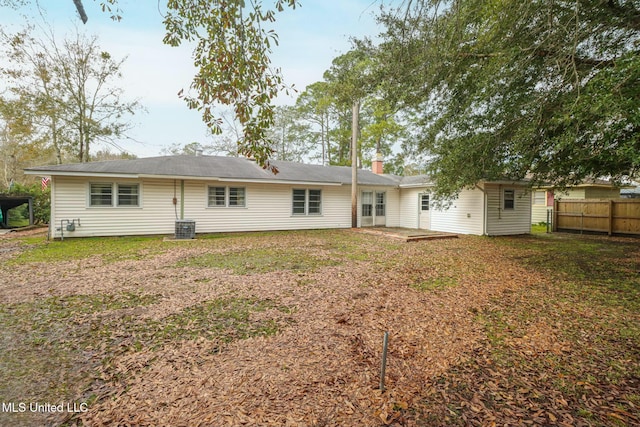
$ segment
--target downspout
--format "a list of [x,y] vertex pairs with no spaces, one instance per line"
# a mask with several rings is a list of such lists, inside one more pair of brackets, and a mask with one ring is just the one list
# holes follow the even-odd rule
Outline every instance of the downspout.
[[486,191],[481,187],[477,184],[474,186],[479,189],[483,194],[483,216],[482,225],[483,229],[482,231],[482,235],[487,235],[487,226],[488,200]]
[[417,212],[417,222],[416,229],[420,230],[420,223],[421,207],[422,193],[418,193]]
[[53,202],[55,198],[55,176],[51,176],[50,183],[50,215],[48,227],[47,238],[48,240],[55,239],[55,228],[53,227],[55,215],[55,205]]
[[184,180],[181,180],[181,184],[180,189],[181,193],[180,204],[180,219],[183,220],[184,218],[184,193],[185,195],[184,188]]

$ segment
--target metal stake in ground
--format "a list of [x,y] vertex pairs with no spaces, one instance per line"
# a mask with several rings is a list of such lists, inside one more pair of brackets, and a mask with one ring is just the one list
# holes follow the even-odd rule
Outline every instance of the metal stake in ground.
[[384,333],[383,343],[383,347],[381,367],[380,382],[380,389],[381,391],[385,391],[385,384],[386,362],[387,358],[388,340],[388,332]]

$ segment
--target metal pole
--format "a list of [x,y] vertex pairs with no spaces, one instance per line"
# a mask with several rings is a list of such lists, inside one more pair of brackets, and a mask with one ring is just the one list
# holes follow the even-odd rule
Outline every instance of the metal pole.
[[385,383],[386,365],[388,345],[388,332],[384,333],[383,343],[383,347],[381,367],[380,384],[380,390],[383,391],[385,390]]

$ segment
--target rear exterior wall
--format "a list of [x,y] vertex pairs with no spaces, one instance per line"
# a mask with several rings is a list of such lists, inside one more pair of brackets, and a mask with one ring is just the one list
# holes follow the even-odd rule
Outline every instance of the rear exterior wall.
[[[331,228],[347,228],[351,227],[350,190],[349,186],[319,186],[282,184],[274,185],[250,183],[184,180],[184,195],[180,180],[156,179],[138,179],[67,177],[54,176],[52,180],[52,208],[51,217],[52,238],[61,237],[62,220],[80,220],[74,231],[64,231],[64,237],[109,236],[163,234],[172,235],[175,231],[175,219],[195,220],[197,233],[243,231]],[[89,183],[110,183],[139,184],[140,198],[139,206],[133,207],[89,207]],[[208,207],[208,186],[240,187],[245,188],[246,203],[244,207]],[[292,194],[294,189],[320,189],[322,193],[321,215],[293,215],[292,210]],[[174,193],[177,203],[173,203]]]

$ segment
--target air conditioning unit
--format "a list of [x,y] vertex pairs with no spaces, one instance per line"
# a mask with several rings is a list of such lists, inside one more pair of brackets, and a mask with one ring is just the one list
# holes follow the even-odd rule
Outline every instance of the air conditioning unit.
[[175,225],[175,239],[195,239],[195,221],[191,220],[176,220]]

